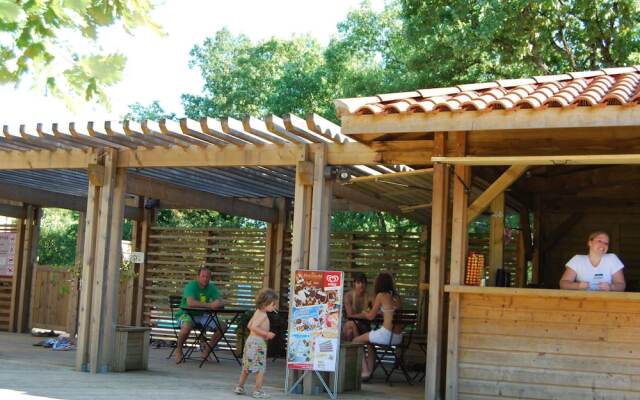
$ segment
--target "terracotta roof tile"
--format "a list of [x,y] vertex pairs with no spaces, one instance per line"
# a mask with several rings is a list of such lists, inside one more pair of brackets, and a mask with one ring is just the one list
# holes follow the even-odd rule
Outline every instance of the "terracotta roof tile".
[[587,71],[527,78],[499,80],[492,82],[464,84],[453,87],[425,89],[410,92],[382,94],[373,97],[369,97],[335,100],[339,115],[350,114],[416,113],[489,111],[494,110],[543,109],[549,107],[583,107],[629,105],[640,103],[640,65],[631,67],[608,68],[597,71]]

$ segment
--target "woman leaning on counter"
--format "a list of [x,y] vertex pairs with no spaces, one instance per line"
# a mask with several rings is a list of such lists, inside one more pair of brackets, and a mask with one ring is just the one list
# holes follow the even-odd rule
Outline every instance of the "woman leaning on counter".
[[616,255],[612,253],[607,253],[609,245],[609,236],[606,232],[600,231],[590,233],[587,244],[589,250],[587,255],[576,255],[566,264],[566,268],[560,280],[559,285],[561,289],[608,291],[624,291],[626,286],[623,271],[624,265]]

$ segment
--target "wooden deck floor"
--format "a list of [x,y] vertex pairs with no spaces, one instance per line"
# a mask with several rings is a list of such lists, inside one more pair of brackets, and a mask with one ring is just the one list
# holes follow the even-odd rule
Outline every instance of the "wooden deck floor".
[[[55,351],[31,345],[43,339],[29,335],[0,332],[0,399],[116,399],[120,400],[207,399],[241,398],[231,392],[239,375],[239,368],[235,361],[229,360],[206,364],[200,369],[197,362],[192,361],[179,365],[166,358],[170,349],[150,349],[149,370],[123,373],[93,374],[76,372],[73,368],[75,363],[75,351]],[[340,399],[420,399],[424,397],[424,384],[420,383],[410,386],[399,382],[391,387],[379,381],[363,385],[363,390],[357,393],[347,393],[339,396]],[[265,389],[275,399],[300,399],[305,397],[296,395],[284,396],[283,391],[285,369],[283,360],[269,362],[265,379]],[[324,395],[311,397],[317,399],[329,398]],[[254,383],[250,377],[248,388]]]

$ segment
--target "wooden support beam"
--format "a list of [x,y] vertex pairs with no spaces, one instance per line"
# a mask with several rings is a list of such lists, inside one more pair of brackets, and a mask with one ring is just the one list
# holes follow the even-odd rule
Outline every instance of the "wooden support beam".
[[309,248],[309,269],[320,270],[328,269],[329,261],[329,248],[331,221],[331,209],[332,191],[333,183],[331,179],[327,177],[326,150],[326,145],[311,145],[314,149],[314,164],[312,209]]
[[[66,324],[66,331],[73,337],[77,334],[78,328],[78,317],[80,294],[80,281],[78,277],[73,276],[69,284],[70,288],[69,293],[68,309],[69,311]],[[81,271],[83,257],[86,220],[86,215],[84,212],[80,212],[78,221],[76,242],[75,265],[80,267]]]
[[[94,286],[93,282],[94,278],[94,262],[97,237],[98,216],[100,209],[100,187],[90,182],[89,181],[87,204],[86,209],[84,235],[84,246],[82,254],[82,263],[80,301],[78,313],[78,330],[76,360],[75,367],[77,371],[88,371],[90,359],[90,332],[92,316],[92,302]],[[93,154],[92,162],[98,163],[97,155]]]
[[429,266],[427,256],[427,250],[429,246],[429,225],[422,225],[421,229],[419,249],[418,276],[419,283],[418,300],[418,322],[417,326],[419,334],[427,332],[427,321],[426,319],[428,311],[428,291],[421,289],[428,286],[429,278]]
[[282,273],[284,254],[284,247],[286,231],[288,220],[288,203],[286,198],[275,198],[273,202],[276,213],[277,222],[268,224],[267,227],[267,240],[265,259],[265,269],[263,282],[263,286],[273,288],[276,292],[281,293]]
[[630,126],[635,127],[640,125],[640,116],[634,107],[574,107],[570,108],[558,108],[510,110],[493,110],[489,112],[478,111],[470,112],[452,112],[369,115],[341,115],[342,133],[349,135],[388,133],[455,131],[466,131],[489,130],[493,131],[522,129],[585,128]]
[[133,174],[128,175],[126,192],[156,199],[160,199],[164,207],[169,207],[179,209],[212,209],[227,214],[240,216],[268,222],[275,222],[275,213],[273,209],[234,198],[224,197],[202,191],[192,189],[166,182]]
[[489,241],[489,263],[488,267],[489,271],[489,281],[487,286],[496,286],[496,282],[497,270],[504,267],[504,237],[505,215],[505,197],[503,192],[494,198],[490,205],[491,211]]
[[528,156],[498,156],[476,157],[432,157],[432,162],[438,162],[450,164],[456,164],[476,166],[505,166],[509,165],[513,166],[518,165],[524,166],[543,165],[591,165],[640,164],[640,154],[598,154],[594,155],[550,155]]
[[[429,276],[429,282],[428,329],[425,386],[427,399],[441,399],[441,369],[444,358],[442,348],[443,330],[444,290],[443,292],[446,264],[448,207],[449,183],[449,177],[448,166],[441,164],[435,164],[433,174],[432,211],[431,234],[431,246]],[[443,154],[446,144],[446,132],[437,132],[435,136],[434,154]]]
[[105,361],[103,345],[106,341],[107,332],[110,328],[107,318],[107,300],[110,247],[112,242],[111,237],[111,224],[113,211],[114,195],[116,183],[116,167],[117,157],[112,150],[105,154],[104,164],[106,169],[104,185],[100,188],[99,207],[96,236],[97,240],[95,251],[93,282],[91,305],[91,318],[89,352],[89,369],[90,373],[108,372],[109,366]]
[[520,231],[517,232],[516,242],[515,263],[515,287],[522,288],[526,285],[526,267],[525,246],[524,235],[521,229]]
[[[308,238],[310,226],[312,186],[305,184],[307,181],[304,176],[307,172],[305,167],[300,166],[305,164],[297,163],[294,204],[294,210],[292,234],[291,278],[293,278],[295,271],[299,269],[308,269],[308,264],[304,262],[308,257]],[[302,146],[299,156],[299,161],[309,161],[310,154],[308,146]]]
[[155,219],[154,215],[156,211],[144,209],[143,218],[139,225],[137,245],[139,242],[138,250],[144,253],[144,261],[138,265],[137,272],[137,282],[136,299],[135,303],[136,307],[135,316],[135,326],[141,326],[146,325],[147,321],[144,318],[144,305],[145,285],[147,268],[149,237],[150,231]]
[[0,215],[13,218],[20,219],[24,219],[26,216],[26,212],[24,208],[20,206],[16,206],[7,204],[0,204]]
[[532,262],[533,266],[532,273],[532,284],[537,285],[540,283],[539,276],[540,267],[542,262],[541,242],[542,236],[543,223],[544,219],[540,195],[534,195],[534,207],[533,211],[534,213],[533,230],[533,245]]
[[[450,285],[460,285],[464,283],[464,277],[468,244],[467,204],[469,195],[467,190],[471,181],[471,167],[457,165],[454,171],[455,177],[453,185],[453,205],[451,241],[451,258]],[[446,399],[458,399],[458,370],[459,356],[458,352],[460,329],[460,295],[452,293],[449,300],[448,338],[447,343]]]
[[30,331],[31,315],[31,297],[34,281],[38,242],[39,238],[40,224],[42,213],[40,208],[32,205],[28,205],[26,210],[27,216],[25,220],[24,243],[20,267],[22,271],[20,275],[18,302],[16,329],[17,333],[26,333]]
[[[187,147],[175,146],[167,148],[162,146],[149,148],[123,149],[119,151],[119,168],[168,167],[228,167],[251,166],[295,166],[298,161],[297,155],[299,151],[300,144],[289,143],[278,145],[247,144],[235,146],[203,146],[192,145]],[[433,142],[428,140],[408,140],[404,141],[375,143],[370,146],[356,142],[327,144],[327,164],[332,165],[428,164]],[[67,149],[69,150],[6,151],[0,159],[0,170],[39,169],[86,169],[91,159],[90,152],[79,149]]]
[[[21,202],[47,208],[59,208],[83,212],[86,212],[87,202],[87,198],[83,196],[77,196],[54,192],[17,185],[7,184],[2,184],[0,187],[0,199],[4,199],[8,200]],[[125,210],[125,216],[127,219],[136,220],[140,218],[138,210],[128,206]]]
[[492,184],[469,206],[468,215],[468,222],[471,223],[484,211],[495,198],[502,193],[509,187],[525,172],[528,167],[525,165],[515,165],[510,167]]
[[[116,168],[115,172],[113,192],[109,206],[110,219],[108,221],[109,238],[108,257],[105,272],[105,298],[103,303],[104,315],[103,339],[100,345],[99,366],[99,371],[107,372],[112,369],[115,344],[116,325],[118,321],[120,276],[120,270],[122,263],[122,239],[124,216],[125,191],[127,176],[127,171],[123,168]],[[109,159],[107,155],[105,166],[109,168]]]

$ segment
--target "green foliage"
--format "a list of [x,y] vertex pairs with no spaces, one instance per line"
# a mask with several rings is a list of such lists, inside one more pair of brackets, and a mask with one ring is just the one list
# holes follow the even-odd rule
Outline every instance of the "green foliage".
[[401,0],[407,41],[414,45],[407,59],[407,67],[418,75],[419,86],[426,87],[440,86],[463,82],[487,81],[498,78],[512,78],[629,65],[637,61],[640,48],[640,15],[637,0],[547,0],[541,1],[515,0],[503,1],[485,0],[479,1]]
[[147,120],[159,121],[161,119],[177,120],[176,114],[172,112],[166,112],[157,100],[155,100],[147,106],[142,105],[141,103],[137,102],[128,106],[129,112],[122,117],[122,119],[140,122]]
[[332,214],[332,231],[339,232],[353,232],[357,231],[384,232],[400,232],[404,233],[413,232],[420,232],[420,225],[405,218],[395,215],[382,212],[355,212],[337,211]]
[[209,210],[165,210],[158,210],[157,221],[159,226],[190,227],[198,228],[217,227],[254,228],[264,228],[265,224],[262,222],[242,217],[232,216]]
[[[76,260],[76,252],[77,233],[79,218],[79,212],[62,209],[44,208],[40,226],[40,236],[38,244],[38,263],[42,265],[59,266],[80,268],[80,260]],[[132,222],[126,219],[123,226],[123,240],[131,240],[132,230]]]
[[79,213],[61,209],[48,209],[44,209],[40,227],[40,237],[38,245],[38,263],[41,265],[64,266],[74,266],[76,243]]
[[322,50],[318,42],[308,36],[293,37],[289,40],[271,39],[254,45],[245,35],[234,36],[228,30],[224,29],[217,32],[213,38],[206,39],[202,45],[196,45],[191,51],[190,67],[199,67],[205,81],[202,96],[186,94],[181,97],[188,117],[195,118],[204,116],[219,118],[228,116],[240,117],[246,114],[257,116],[263,116],[271,112],[278,114],[293,112],[301,113],[313,111],[330,102],[331,93],[326,91],[325,82],[318,69],[322,64]]
[[71,46],[74,36],[79,36],[89,43],[94,45],[98,38],[98,28],[120,23],[127,32],[139,26],[146,26],[160,32],[159,27],[148,17],[153,7],[150,0],[55,0],[51,1],[39,0],[18,1],[14,0],[0,0],[0,83],[17,83],[30,74],[36,85],[46,87],[52,94],[61,97],[71,106],[75,95],[87,100],[96,99],[104,104],[108,104],[103,88],[112,85],[120,79],[126,59],[122,54],[102,54],[94,48],[84,54]]

